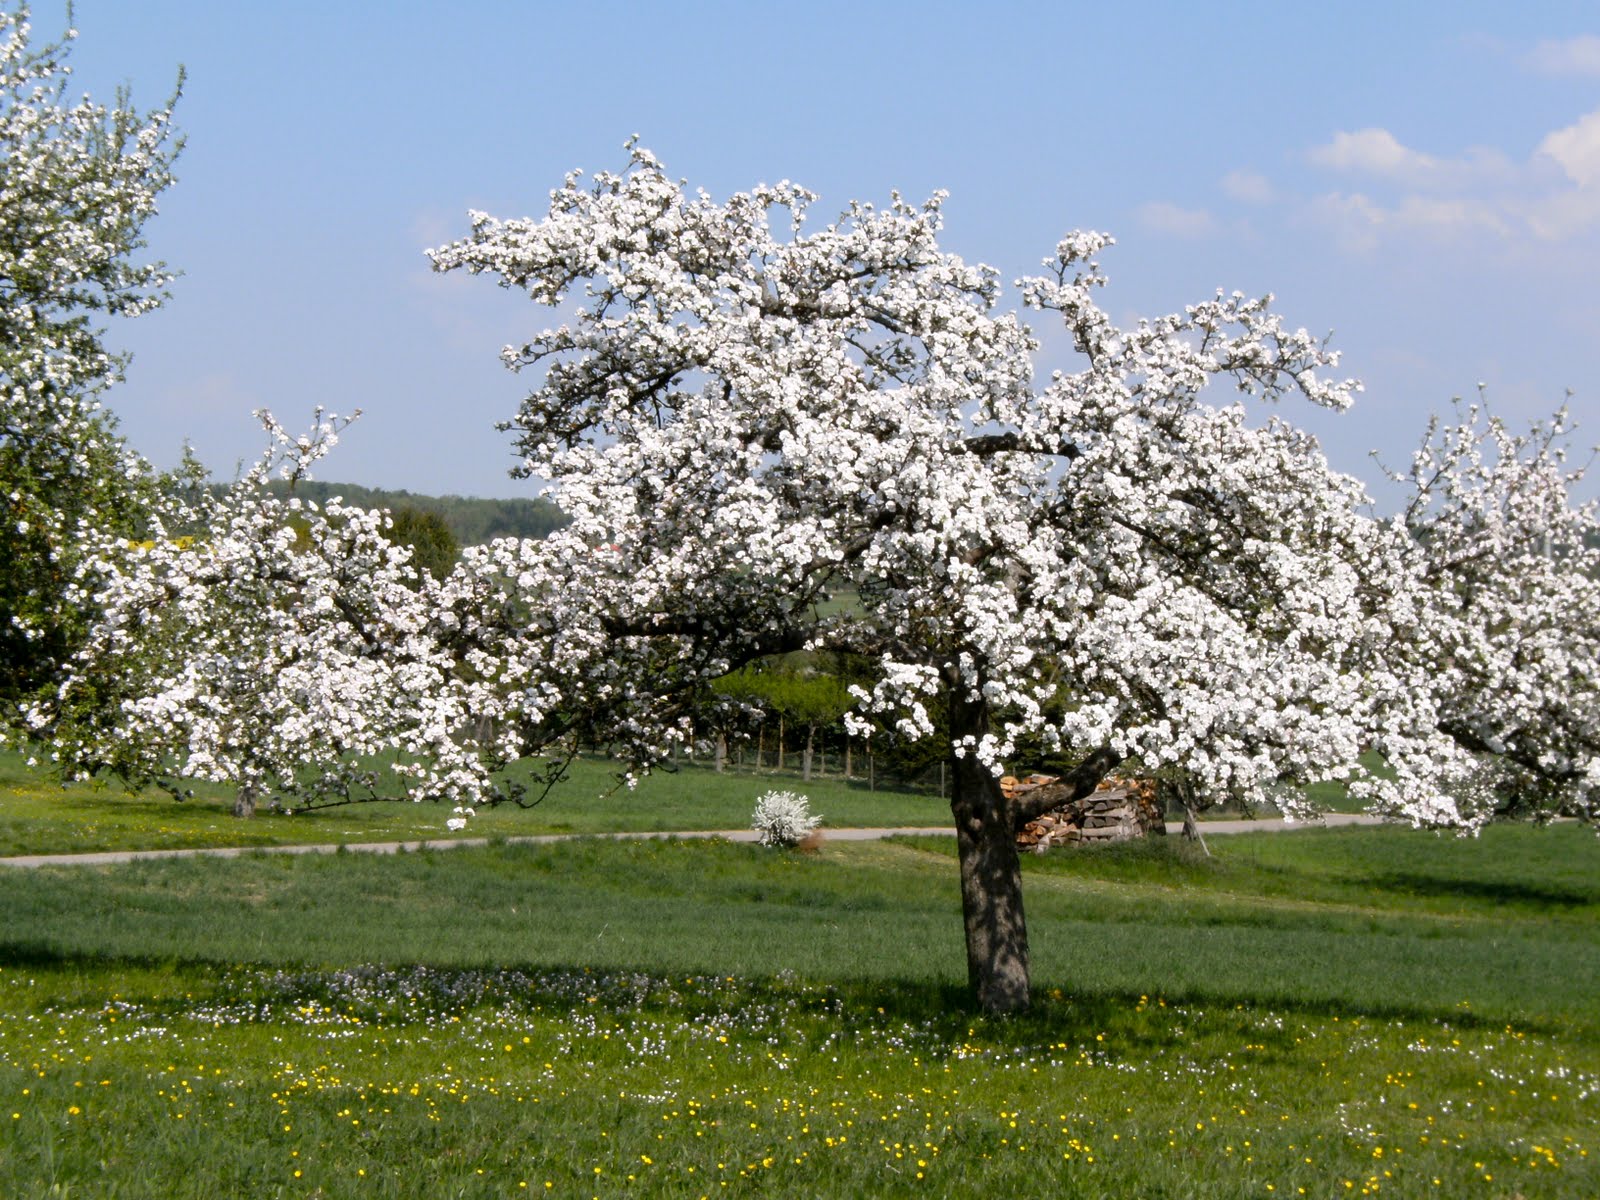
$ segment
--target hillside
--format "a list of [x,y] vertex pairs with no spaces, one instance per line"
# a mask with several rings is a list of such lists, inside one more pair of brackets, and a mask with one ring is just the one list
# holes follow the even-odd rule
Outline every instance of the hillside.
[[[295,493],[301,497],[322,504],[332,497],[342,497],[345,502],[363,507],[396,510],[407,507],[436,514],[444,521],[460,545],[481,544],[500,537],[541,538],[565,523],[565,518],[552,502],[544,499],[490,499],[449,495],[435,497],[406,491],[371,488],[355,484],[301,480],[295,485]],[[287,486],[276,482],[271,486],[281,491]]]

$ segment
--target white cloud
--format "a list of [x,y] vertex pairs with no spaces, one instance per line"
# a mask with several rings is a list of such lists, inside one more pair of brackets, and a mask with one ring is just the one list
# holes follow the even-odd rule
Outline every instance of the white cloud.
[[1600,181],[1600,109],[1585,116],[1575,123],[1546,136],[1538,147],[1538,153],[1545,155],[1557,162],[1567,177],[1581,188],[1588,188]]
[[1152,231],[1178,237],[1199,237],[1209,235],[1215,231],[1216,223],[1209,211],[1188,209],[1166,202],[1151,202],[1140,206],[1137,212],[1138,219],[1143,226]]
[[1339,132],[1325,145],[1313,147],[1306,156],[1315,165],[1332,171],[1361,173],[1415,187],[1450,190],[1511,182],[1518,172],[1504,152],[1488,147],[1471,147],[1456,157],[1440,157],[1408,147],[1385,128],[1369,128],[1354,132]]
[[1319,166],[1340,171],[1358,171],[1384,176],[1411,178],[1430,173],[1438,167],[1438,160],[1408,148],[1385,129],[1370,128],[1354,132],[1338,132],[1329,144],[1313,148],[1308,154],[1310,161]]
[[1221,187],[1228,196],[1242,202],[1257,205],[1269,204],[1277,200],[1277,193],[1270,181],[1265,176],[1253,171],[1241,169],[1228,172],[1221,181]]
[[1549,39],[1540,42],[1522,58],[1523,65],[1536,73],[1548,75],[1571,75],[1600,76],[1600,36],[1585,34],[1565,39]]
[[1453,156],[1441,156],[1411,147],[1383,127],[1337,133],[1331,140],[1308,151],[1305,158],[1314,165],[1337,175],[1363,177],[1362,189],[1338,188],[1305,203],[1304,214],[1331,229],[1346,247],[1367,250],[1385,233],[1418,233],[1442,240],[1489,239],[1509,244],[1521,241],[1559,242],[1600,229],[1600,109],[1546,135],[1531,155],[1519,162],[1494,147],[1474,147]]

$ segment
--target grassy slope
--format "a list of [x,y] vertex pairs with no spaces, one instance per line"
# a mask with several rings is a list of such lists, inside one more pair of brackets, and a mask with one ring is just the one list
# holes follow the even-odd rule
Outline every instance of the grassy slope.
[[963,1012],[955,871],[944,841],[829,846],[810,858],[727,844],[589,842],[398,856],[143,863],[120,868],[0,872],[0,1194],[211,1195],[483,1195],[678,1195],[1590,1196],[1600,1192],[1600,1012],[1600,845],[1583,830],[1494,829],[1472,843],[1379,829],[1220,839],[1209,862],[1161,844],[1030,860],[1028,888],[1041,1009],[1023,1021],[986,1022]]
[[[120,869],[0,873],[0,894],[13,946],[32,953],[140,959],[174,954],[209,962],[329,967],[365,960],[459,967],[591,967],[764,976],[788,970],[809,978],[958,983],[964,974],[954,862],[945,839],[902,844],[832,845],[816,856],[777,855],[744,844],[590,842],[378,858],[362,856],[139,863]],[[1108,993],[1161,990],[1172,997],[1348,1006],[1437,1016],[1466,1004],[1497,1019],[1581,1018],[1600,992],[1600,849],[1583,830],[1497,829],[1470,846],[1401,830],[1345,830],[1230,838],[1214,860],[1195,860],[1180,846],[1057,856],[1029,862],[1028,898],[1038,979],[1045,985]]]
[[[948,838],[830,846],[810,857],[724,844],[589,842],[403,855],[143,863],[120,868],[0,873],[0,1195],[204,1196],[713,1195],[1590,1196],[1600,1193],[1600,1010],[1600,842],[1572,828],[1495,828],[1476,841],[1376,828],[1215,839],[1209,860],[1172,840],[1026,860],[1039,1012],[1019,1022],[988,1023],[965,1012],[955,867]],[[0,758],[0,846],[10,851],[440,836],[441,809],[394,804],[234,822],[220,794],[195,802],[48,788],[14,758]],[[606,797],[606,768],[584,763],[576,779],[535,811],[481,814],[472,833],[741,826],[768,779],[691,770]],[[948,812],[937,799],[867,793],[830,780],[806,789],[831,824],[941,824]]]

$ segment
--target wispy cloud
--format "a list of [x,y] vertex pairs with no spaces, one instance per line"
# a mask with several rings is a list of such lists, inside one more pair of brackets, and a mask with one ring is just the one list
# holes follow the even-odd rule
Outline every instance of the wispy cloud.
[[1515,232],[1495,207],[1463,199],[1448,199],[1409,195],[1395,201],[1381,201],[1361,192],[1333,192],[1312,197],[1299,209],[1299,218],[1328,229],[1345,249],[1366,252],[1376,249],[1384,237],[1393,235],[1424,236],[1444,242],[1465,237],[1504,239]]
[[1546,135],[1530,155],[1519,162],[1496,147],[1474,147],[1454,155],[1442,155],[1409,146],[1387,129],[1375,127],[1341,132],[1305,153],[1306,161],[1323,172],[1358,185],[1321,192],[1305,203],[1304,213],[1331,226],[1348,246],[1370,248],[1389,232],[1422,233],[1443,240],[1489,237],[1507,243],[1523,240],[1556,242],[1600,228],[1600,109]]
[[1216,230],[1216,220],[1207,210],[1190,209],[1166,202],[1152,202],[1141,205],[1136,214],[1139,221],[1146,229],[1171,236],[1192,238],[1207,236]]
[[1268,205],[1278,199],[1277,191],[1271,182],[1263,175],[1254,171],[1240,169],[1231,171],[1221,179],[1221,186],[1225,194],[1234,199],[1251,205]]
[[1534,48],[1522,56],[1521,61],[1524,67],[1538,74],[1561,76],[1571,75],[1588,76],[1600,76],[1600,36],[1584,34],[1565,39],[1550,39],[1539,42]]

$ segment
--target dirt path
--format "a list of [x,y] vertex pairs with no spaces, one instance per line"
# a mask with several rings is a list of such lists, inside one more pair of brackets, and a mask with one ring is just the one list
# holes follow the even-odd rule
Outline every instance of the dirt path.
[[[93,866],[162,859],[196,857],[234,858],[256,854],[331,854],[342,851],[349,853],[388,854],[497,844],[543,844],[585,837],[607,837],[622,840],[677,838],[696,839],[720,838],[736,842],[754,842],[758,836],[750,829],[700,831],[630,832],[603,834],[551,834],[496,838],[470,837],[360,843],[110,851],[69,854],[28,855],[0,858],[0,867]],[[1380,824],[1382,819],[1366,815],[1329,813],[1319,823],[1287,822],[1281,819],[1205,821],[1201,827],[1204,835],[1280,831],[1331,826]],[[880,827],[824,829],[826,841],[867,841],[896,836],[953,835],[950,827]]]

